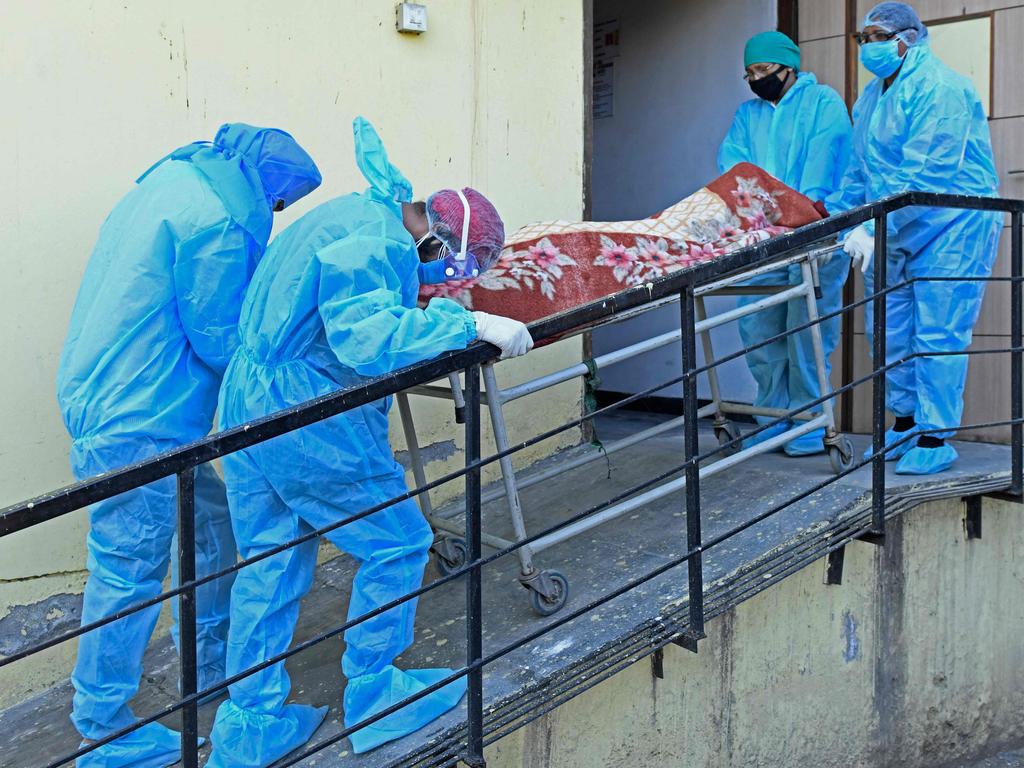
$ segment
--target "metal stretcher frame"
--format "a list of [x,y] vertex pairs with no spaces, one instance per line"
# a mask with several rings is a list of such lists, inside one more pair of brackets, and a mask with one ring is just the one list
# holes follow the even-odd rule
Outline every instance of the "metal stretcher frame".
[[[806,303],[819,391],[830,390],[816,302],[819,292],[817,262],[840,248],[833,244],[781,256],[775,261],[725,277],[695,289],[695,332],[700,336],[707,366],[715,361],[710,330],[769,308],[802,298]],[[799,436],[825,428],[824,446],[834,471],[838,474],[853,464],[850,441],[837,433],[831,400],[823,401],[819,411],[805,411],[792,418],[785,409],[771,409],[722,399],[716,367],[707,370],[711,401],[697,410],[698,418],[712,417],[715,436],[722,445],[738,438],[738,432],[728,420],[728,414],[793,419],[793,427],[754,445],[743,447],[699,468],[700,478],[718,474],[755,456],[776,450]],[[568,580],[559,571],[535,568],[533,557],[544,550],[684,488],[686,477],[675,478],[516,549],[520,565],[519,581],[528,589],[533,610],[541,615],[552,615],[566,603],[569,592]],[[675,330],[634,343],[571,366],[504,389],[498,385],[493,361],[482,366],[486,394],[480,395],[488,409],[498,452],[504,452],[510,447],[503,405],[654,350],[681,342],[682,330]],[[503,485],[482,495],[482,503],[506,497],[516,543],[528,538],[519,491],[653,437],[683,427],[684,417],[675,418],[519,479],[509,455],[499,459]],[[395,395],[417,487],[427,483],[408,394],[454,400],[458,420],[465,403],[457,373],[449,377],[450,387],[425,384]],[[432,549],[444,574],[462,566],[466,560],[463,522],[446,519],[434,513],[428,491],[417,496],[422,511],[438,535]],[[704,298],[734,295],[765,295],[759,300],[708,317]],[[794,285],[744,285],[752,278],[795,265],[800,267],[801,281]],[[679,300],[672,297],[639,311],[615,316],[611,322],[617,323]],[[514,542],[483,531],[482,543],[499,550]],[[576,335],[594,327],[578,330]]]

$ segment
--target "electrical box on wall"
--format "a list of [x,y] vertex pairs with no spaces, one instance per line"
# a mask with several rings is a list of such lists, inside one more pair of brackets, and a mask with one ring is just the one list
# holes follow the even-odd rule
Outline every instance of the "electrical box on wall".
[[421,34],[427,31],[427,9],[425,5],[421,4],[403,2],[398,4],[396,10],[397,19],[396,24],[398,31],[404,33]]

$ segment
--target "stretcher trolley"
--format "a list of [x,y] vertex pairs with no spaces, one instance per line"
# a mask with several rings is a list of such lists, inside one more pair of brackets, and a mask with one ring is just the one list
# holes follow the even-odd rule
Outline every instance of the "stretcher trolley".
[[[834,244],[780,256],[777,260],[726,277],[695,289],[696,333],[700,336],[706,365],[715,360],[710,330],[763,310],[798,298],[806,301],[809,321],[817,320],[818,262],[840,248]],[[792,419],[795,426],[758,444],[725,452],[699,468],[700,477],[710,476],[740,464],[754,456],[776,450],[797,437],[824,427],[826,453],[836,474],[852,466],[854,459],[851,441],[837,432],[831,399],[794,417],[779,409],[768,409],[722,399],[716,368],[706,371],[712,401],[698,409],[698,418],[712,418],[713,432],[721,445],[738,439],[739,431],[728,419],[729,414]],[[677,477],[564,527],[517,549],[520,567],[519,582],[527,589],[533,610],[542,617],[562,609],[569,596],[569,581],[557,570],[537,568],[533,558],[544,550],[685,487],[685,477]],[[676,330],[646,339],[552,373],[503,389],[498,385],[493,362],[482,366],[484,390],[480,397],[488,409],[498,452],[510,448],[503,408],[506,403],[535,394],[572,379],[592,376],[600,369],[626,361],[653,350],[681,342],[681,331]],[[505,496],[516,543],[528,538],[519,491],[655,436],[682,427],[682,416],[646,429],[543,470],[518,478],[510,455],[499,459],[503,484],[482,494],[484,504]],[[408,394],[453,399],[458,416],[465,404],[458,374],[449,376],[449,386],[423,385],[396,396],[416,485],[423,486],[426,480]],[[463,524],[435,514],[427,491],[417,497],[422,510],[437,534],[432,550],[443,573],[449,572],[465,564],[466,548]],[[751,278],[798,264],[802,280],[796,285],[764,286],[743,285]],[[705,300],[709,296],[764,295],[761,299],[708,317]],[[820,327],[816,322],[807,330],[811,335],[820,392],[829,391]],[[674,297],[613,317],[608,323],[617,323],[679,299]],[[499,550],[515,543],[483,531],[482,544]]]

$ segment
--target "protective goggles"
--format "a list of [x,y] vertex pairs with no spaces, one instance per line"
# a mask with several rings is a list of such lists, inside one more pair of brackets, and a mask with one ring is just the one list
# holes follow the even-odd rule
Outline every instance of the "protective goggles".
[[867,34],[862,32],[856,33],[852,36],[858,45],[863,45],[878,42],[886,42],[896,37],[904,32],[911,31],[907,28],[889,32],[878,32]]

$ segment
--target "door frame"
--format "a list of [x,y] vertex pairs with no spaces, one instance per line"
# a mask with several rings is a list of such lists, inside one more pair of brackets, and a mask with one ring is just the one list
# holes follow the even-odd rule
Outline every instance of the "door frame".
[[[593,154],[593,48],[594,0],[582,0],[583,118],[583,163],[581,185],[583,220],[592,220],[592,176]],[[777,28],[799,44],[799,0],[777,0]],[[841,378],[844,385],[853,380],[853,324],[849,313],[842,316]],[[856,47],[851,48],[848,41],[845,99],[851,109],[856,90],[851,84],[856,78]],[[853,393],[844,392],[841,401],[841,428],[848,431],[852,422]],[[856,0],[846,0],[846,30],[849,42],[856,28]],[[582,358],[587,361],[593,357],[593,333],[589,331],[582,335]],[[588,421],[583,424],[583,440],[591,441],[593,434],[593,423]],[[850,295],[844,297],[848,303],[852,302],[852,284],[848,282],[845,288]],[[585,399],[581,398],[581,408],[585,408]]]

